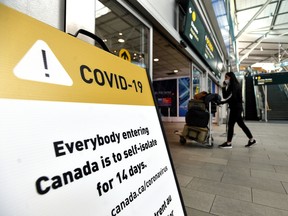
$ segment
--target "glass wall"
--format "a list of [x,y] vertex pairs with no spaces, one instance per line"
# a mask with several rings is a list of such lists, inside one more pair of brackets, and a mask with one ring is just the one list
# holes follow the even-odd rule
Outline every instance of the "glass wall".
[[138,19],[122,6],[115,1],[105,0],[95,0],[95,16],[96,14],[95,23],[95,34],[99,37],[104,41],[108,48],[113,54],[121,57],[148,70],[149,68],[149,33],[150,29],[146,26]]
[[161,116],[172,117],[177,117],[177,79],[169,79],[165,80],[153,81],[153,87],[155,95],[158,105]]
[[213,82],[213,81],[209,76],[208,81],[208,92],[211,93],[217,93],[218,92],[216,88],[218,86],[214,83],[216,82]]
[[211,79],[212,78],[208,78],[208,87],[207,92],[212,93],[212,83],[213,83]]
[[178,78],[178,89],[179,111],[179,117],[185,117],[186,114],[188,110],[188,105],[190,98],[190,78],[188,77]]
[[202,84],[203,74],[197,67],[193,66],[192,77],[193,80],[192,99],[196,93],[197,94],[202,91]]
[[153,81],[153,87],[158,106],[162,117],[185,117],[186,113],[188,110],[188,105],[190,98],[190,77],[183,77],[179,78],[175,78],[164,80],[157,80]]

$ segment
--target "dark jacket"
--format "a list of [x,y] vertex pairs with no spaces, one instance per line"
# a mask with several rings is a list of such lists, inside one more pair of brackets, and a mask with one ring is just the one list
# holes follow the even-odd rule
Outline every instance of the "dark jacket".
[[236,85],[232,86],[230,84],[226,90],[226,87],[222,87],[222,94],[224,99],[230,98],[225,102],[228,103],[230,109],[237,110],[241,110],[242,112],[243,108],[242,103],[243,103],[242,96],[242,91],[240,86],[238,85]]

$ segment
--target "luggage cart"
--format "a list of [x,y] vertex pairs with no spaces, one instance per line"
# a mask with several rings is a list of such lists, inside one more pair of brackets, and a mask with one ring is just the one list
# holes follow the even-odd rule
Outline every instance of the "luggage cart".
[[204,144],[205,146],[209,147],[213,147],[213,142],[214,140],[212,134],[212,115],[211,111],[212,103],[214,102],[209,102],[208,106],[209,118],[208,124],[207,127],[203,128],[203,127],[190,126],[186,123],[182,131],[174,131],[174,133],[180,137],[179,143],[183,145],[186,144],[187,140],[195,141],[198,143]]

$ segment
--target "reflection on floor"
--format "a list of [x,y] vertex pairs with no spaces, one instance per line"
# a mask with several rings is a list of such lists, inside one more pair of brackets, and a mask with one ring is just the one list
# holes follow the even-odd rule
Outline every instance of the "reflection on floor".
[[225,125],[217,126],[213,126],[214,147],[208,149],[205,145],[192,142],[188,142],[184,145],[179,144],[179,136],[175,135],[174,131],[183,129],[185,123],[169,123],[165,122],[163,123],[177,176],[188,215],[197,215],[201,216],[216,215],[234,216],[253,215],[273,216],[288,215],[288,122],[269,123],[259,122],[246,122],[257,141],[256,145],[250,148],[244,147],[248,140],[245,135],[237,125],[235,125],[235,135],[233,139],[233,149],[221,149],[217,146],[225,141]]

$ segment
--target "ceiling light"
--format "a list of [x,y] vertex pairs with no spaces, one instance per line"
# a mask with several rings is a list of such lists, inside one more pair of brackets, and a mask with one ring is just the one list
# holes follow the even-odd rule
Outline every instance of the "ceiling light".
[[154,62],[158,62],[160,60],[158,58],[154,58]]
[[260,51],[263,51],[263,49],[264,48],[260,47]]
[[119,34],[120,36],[123,35],[121,32]]
[[107,39],[103,39],[103,42],[107,42]]
[[118,40],[119,43],[124,43],[126,41],[124,39],[120,38]]
[[172,72],[176,73],[180,72],[176,69]]

